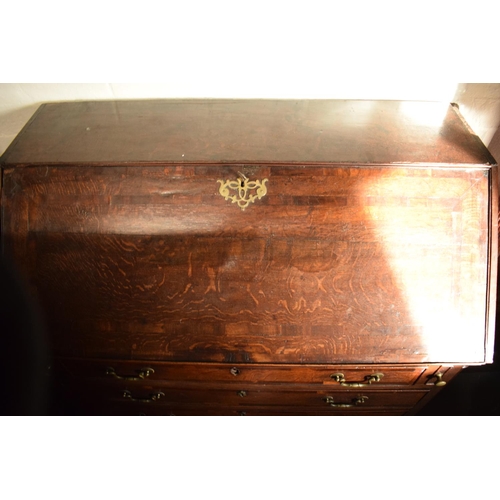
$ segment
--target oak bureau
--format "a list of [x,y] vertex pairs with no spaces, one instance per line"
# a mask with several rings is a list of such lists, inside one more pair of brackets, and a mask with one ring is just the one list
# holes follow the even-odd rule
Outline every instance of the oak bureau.
[[57,397],[81,415],[413,415],[465,366],[492,362],[496,292],[497,248],[497,166],[486,148],[465,123],[455,105],[416,102],[308,100],[139,100],[50,103],[42,105],[2,157],[1,231],[2,251],[15,265],[44,311],[53,359],[51,366]]

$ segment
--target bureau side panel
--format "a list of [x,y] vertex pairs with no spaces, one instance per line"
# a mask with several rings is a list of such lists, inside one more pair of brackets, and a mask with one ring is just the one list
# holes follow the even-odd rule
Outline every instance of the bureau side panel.
[[[184,167],[28,168],[5,172],[5,228],[2,236],[6,250],[25,273],[48,318],[53,347],[57,355],[160,360],[295,363],[363,363],[484,362],[489,235],[488,208],[489,183],[487,169],[423,169],[407,167],[253,167],[238,166]],[[222,183],[244,179],[266,181],[267,192],[242,209],[223,196]]]
[[498,166],[494,165],[491,170],[490,175],[490,246],[488,282],[487,315],[487,331],[485,347],[485,361],[490,363],[494,361],[494,353],[497,310],[496,312],[497,303],[498,273],[498,262],[499,214],[499,196],[498,185],[499,181],[498,170]]

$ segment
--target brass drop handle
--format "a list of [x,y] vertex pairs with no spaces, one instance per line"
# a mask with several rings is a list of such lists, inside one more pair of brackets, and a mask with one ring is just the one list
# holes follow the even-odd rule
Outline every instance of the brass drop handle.
[[148,367],[138,370],[138,375],[134,376],[133,375],[127,376],[122,376],[118,375],[112,367],[108,367],[106,370],[106,375],[112,376],[117,379],[121,380],[132,381],[138,381],[143,380],[151,374],[154,373],[154,369]]
[[243,390],[241,390],[237,392],[237,395],[241,397],[245,397],[247,396],[247,392]]
[[149,403],[158,401],[160,398],[165,396],[166,395],[162,392],[158,392],[153,394],[151,394],[149,398],[136,398],[132,397],[132,395],[130,391],[126,390],[122,393],[123,397],[128,399],[131,401],[145,403]]
[[230,369],[230,373],[235,376],[239,375],[240,374],[240,370],[238,368],[234,367],[233,367]]
[[442,387],[446,385],[446,381],[442,380],[444,375],[443,373],[439,373],[435,374],[435,378],[438,380],[433,384],[438,387]]
[[335,403],[333,397],[329,396],[324,398],[323,397],[323,401],[330,406],[336,408],[351,408],[365,403],[365,401],[369,398],[366,396],[359,396],[353,399],[351,403]]
[[365,382],[361,383],[357,382],[347,382],[345,378],[343,373],[337,373],[330,375],[330,378],[337,382],[342,386],[355,388],[364,387],[371,385],[372,383],[379,382],[384,375],[383,373],[377,373],[365,376]]

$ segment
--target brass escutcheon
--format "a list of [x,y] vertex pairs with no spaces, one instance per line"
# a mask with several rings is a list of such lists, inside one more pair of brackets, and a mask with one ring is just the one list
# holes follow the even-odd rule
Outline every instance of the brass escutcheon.
[[[266,183],[269,179],[250,181],[245,175],[240,172],[240,180],[216,180],[219,184],[220,182],[219,193],[225,200],[231,200],[231,203],[236,203],[243,212],[251,203],[254,203],[256,199],[261,199],[266,195],[267,191]],[[231,194],[230,190],[234,191],[236,194]],[[256,194],[251,194],[253,190]]]

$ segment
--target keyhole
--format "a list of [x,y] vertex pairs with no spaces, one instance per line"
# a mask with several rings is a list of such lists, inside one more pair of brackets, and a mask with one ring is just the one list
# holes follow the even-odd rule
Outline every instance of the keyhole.
[[242,189],[244,186],[244,180],[240,180],[240,185]]

